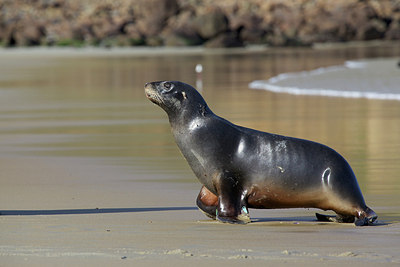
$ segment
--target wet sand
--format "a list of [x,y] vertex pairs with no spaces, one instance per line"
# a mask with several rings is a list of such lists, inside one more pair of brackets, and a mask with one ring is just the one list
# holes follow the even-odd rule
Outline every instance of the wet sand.
[[[135,183],[135,187],[128,189],[129,182],[121,183],[118,187],[106,179],[112,175],[123,179],[125,173],[111,167],[100,167],[85,161],[76,162],[66,159],[52,160],[48,158],[40,160],[2,157],[2,164],[2,182],[6,176],[10,182],[1,186],[7,188],[7,192],[2,191],[1,204],[7,209],[0,218],[1,230],[1,240],[0,253],[3,266],[56,266],[64,265],[87,266],[106,266],[124,264],[139,266],[151,266],[155,264],[166,266],[184,266],[188,264],[197,266],[227,264],[234,266],[245,264],[269,264],[307,266],[327,265],[334,266],[341,264],[359,266],[369,264],[387,266],[397,266],[400,262],[398,251],[400,223],[394,221],[384,222],[372,227],[356,227],[350,224],[319,223],[314,221],[313,211],[300,209],[290,210],[250,211],[254,222],[245,226],[223,224],[208,220],[194,207],[193,200],[197,193],[199,185],[167,183],[161,185],[157,183]],[[368,199],[373,203],[378,201]]]
[[[280,73],[340,64],[349,59],[400,55],[396,49],[342,49],[336,50],[282,50],[264,53],[193,55],[122,56],[118,55],[103,57],[36,56],[0,55],[0,251],[1,265],[8,266],[101,266],[120,265],[151,266],[157,264],[165,266],[185,266],[261,264],[308,266],[366,265],[398,266],[400,262],[398,251],[400,243],[400,184],[398,180],[400,136],[400,102],[392,101],[285,95],[247,89],[247,83],[257,79],[266,79]],[[379,215],[378,225],[371,227],[356,227],[351,224],[320,223],[315,221],[313,209],[263,210],[249,210],[254,222],[245,226],[222,224],[207,219],[194,205],[200,186],[175,145],[164,113],[145,99],[142,85],[148,81],[172,78],[196,84],[195,63],[202,63],[205,70],[202,78],[203,94],[214,112],[238,124],[267,131],[310,139],[328,144],[344,155],[353,167],[367,202]]]

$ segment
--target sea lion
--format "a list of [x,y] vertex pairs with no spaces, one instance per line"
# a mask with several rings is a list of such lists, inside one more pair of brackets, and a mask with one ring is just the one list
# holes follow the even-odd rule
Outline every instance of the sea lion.
[[189,85],[178,81],[162,81],[145,84],[145,92],[148,99],[166,111],[177,144],[196,176],[203,185],[197,198],[197,204],[200,210],[210,217],[223,222],[244,224],[250,222],[248,208],[264,209],[283,208],[316,208],[336,211],[337,217],[317,214],[317,220],[343,222],[354,222],[358,225],[372,224],[377,218],[376,213],[366,205],[355,176],[349,164],[339,153],[324,145],[311,141],[263,132],[236,125],[214,114],[198,91]]

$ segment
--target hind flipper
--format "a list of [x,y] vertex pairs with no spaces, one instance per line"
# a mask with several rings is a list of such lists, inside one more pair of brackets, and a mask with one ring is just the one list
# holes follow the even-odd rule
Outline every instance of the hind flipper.
[[362,226],[373,225],[376,220],[378,216],[377,215],[373,210],[368,207],[365,208],[365,209],[357,212],[357,216],[337,214],[337,216],[327,215],[316,213],[317,220],[320,221],[330,222],[345,223],[355,223],[356,226]]
[[335,221],[332,219],[336,217],[331,215],[327,215],[316,213],[315,214],[318,221],[327,222],[331,222]]
[[355,225],[358,226],[362,226],[373,225],[376,220],[378,217],[376,213],[371,209],[368,206],[365,210],[365,211],[360,212],[358,217],[355,222]]
[[355,218],[353,217],[355,216],[349,216],[338,214],[336,216],[332,215],[326,215],[317,213],[315,214],[316,216],[318,221],[330,222],[343,223],[353,223]]

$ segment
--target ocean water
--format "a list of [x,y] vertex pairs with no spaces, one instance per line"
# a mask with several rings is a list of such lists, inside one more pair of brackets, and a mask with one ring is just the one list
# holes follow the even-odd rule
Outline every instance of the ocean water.
[[253,89],[261,89],[279,93],[285,93],[297,95],[314,95],[353,98],[383,99],[392,100],[400,100],[400,73],[399,58],[383,58],[346,61],[343,65],[323,67],[308,71],[293,72],[280,74],[267,80],[257,80],[250,83],[249,87]]

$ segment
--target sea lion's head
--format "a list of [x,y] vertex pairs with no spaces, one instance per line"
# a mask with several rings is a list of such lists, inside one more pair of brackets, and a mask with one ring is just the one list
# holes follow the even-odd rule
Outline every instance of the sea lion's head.
[[185,83],[177,81],[160,81],[156,82],[145,83],[145,93],[148,99],[162,108],[166,111],[170,118],[176,117],[177,115],[194,116],[201,115],[205,116],[205,113],[210,112],[204,99],[196,89],[189,85]]

